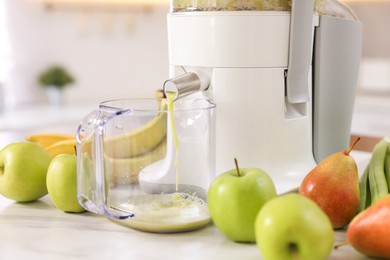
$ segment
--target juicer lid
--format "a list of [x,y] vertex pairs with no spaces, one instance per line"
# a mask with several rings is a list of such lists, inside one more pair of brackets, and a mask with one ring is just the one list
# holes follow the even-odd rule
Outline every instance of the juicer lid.
[[[282,12],[291,11],[291,0],[260,0],[256,1],[252,0],[244,0],[240,1],[236,0],[171,0],[171,12],[183,12],[206,11],[280,11]],[[320,15],[326,15],[353,20],[358,20],[353,11],[346,5],[337,0],[314,0],[314,11]]]

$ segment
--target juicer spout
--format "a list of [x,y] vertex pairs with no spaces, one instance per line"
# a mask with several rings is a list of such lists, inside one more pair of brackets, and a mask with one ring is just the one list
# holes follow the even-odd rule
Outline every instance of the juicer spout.
[[206,90],[209,86],[209,81],[207,77],[202,77],[199,73],[191,72],[186,73],[178,76],[167,80],[164,82],[163,89],[164,93],[176,93],[175,99],[192,94],[199,91]]

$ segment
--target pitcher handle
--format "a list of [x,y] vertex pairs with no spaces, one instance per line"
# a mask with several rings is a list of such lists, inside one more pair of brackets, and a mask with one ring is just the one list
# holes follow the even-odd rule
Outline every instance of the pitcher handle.
[[103,134],[105,123],[114,117],[130,111],[112,108],[108,109],[105,109],[97,109],[88,114],[80,123],[76,135],[77,143],[76,147],[77,153],[78,199],[80,204],[88,211],[118,219],[133,217],[135,214],[114,211],[106,207],[107,184],[105,180],[105,176],[103,152]]

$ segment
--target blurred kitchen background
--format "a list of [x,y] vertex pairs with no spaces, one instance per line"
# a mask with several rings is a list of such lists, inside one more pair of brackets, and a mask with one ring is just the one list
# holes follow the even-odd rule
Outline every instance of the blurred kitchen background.
[[[47,130],[64,130],[60,124],[75,122],[75,129],[80,119],[100,102],[108,99],[142,97],[152,97],[168,77],[168,64],[166,15],[169,10],[169,0],[0,0],[0,131],[39,131],[47,125]],[[372,136],[382,136],[390,133],[390,34],[388,33],[390,24],[390,0],[344,0],[352,9],[363,24],[364,32],[362,60],[352,130],[353,134]],[[53,64],[62,65],[74,78],[76,82],[63,89],[63,103],[59,106],[50,106],[46,90],[37,83],[37,76]]]

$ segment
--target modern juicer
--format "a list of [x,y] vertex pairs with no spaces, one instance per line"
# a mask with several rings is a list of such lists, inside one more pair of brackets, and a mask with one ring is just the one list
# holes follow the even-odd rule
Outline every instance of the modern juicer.
[[228,0],[195,1],[191,0],[173,0],[168,18],[168,27],[170,79],[166,81],[164,87],[165,91],[175,91],[181,96],[213,99],[217,107],[216,126],[216,174],[234,168],[234,158],[238,159],[240,167],[257,167],[266,171],[274,181],[279,193],[298,186],[305,175],[319,162],[331,153],[343,150],[349,146],[351,121],[360,60],[362,41],[362,27],[351,10],[340,2],[328,0],[246,0],[242,1]]

